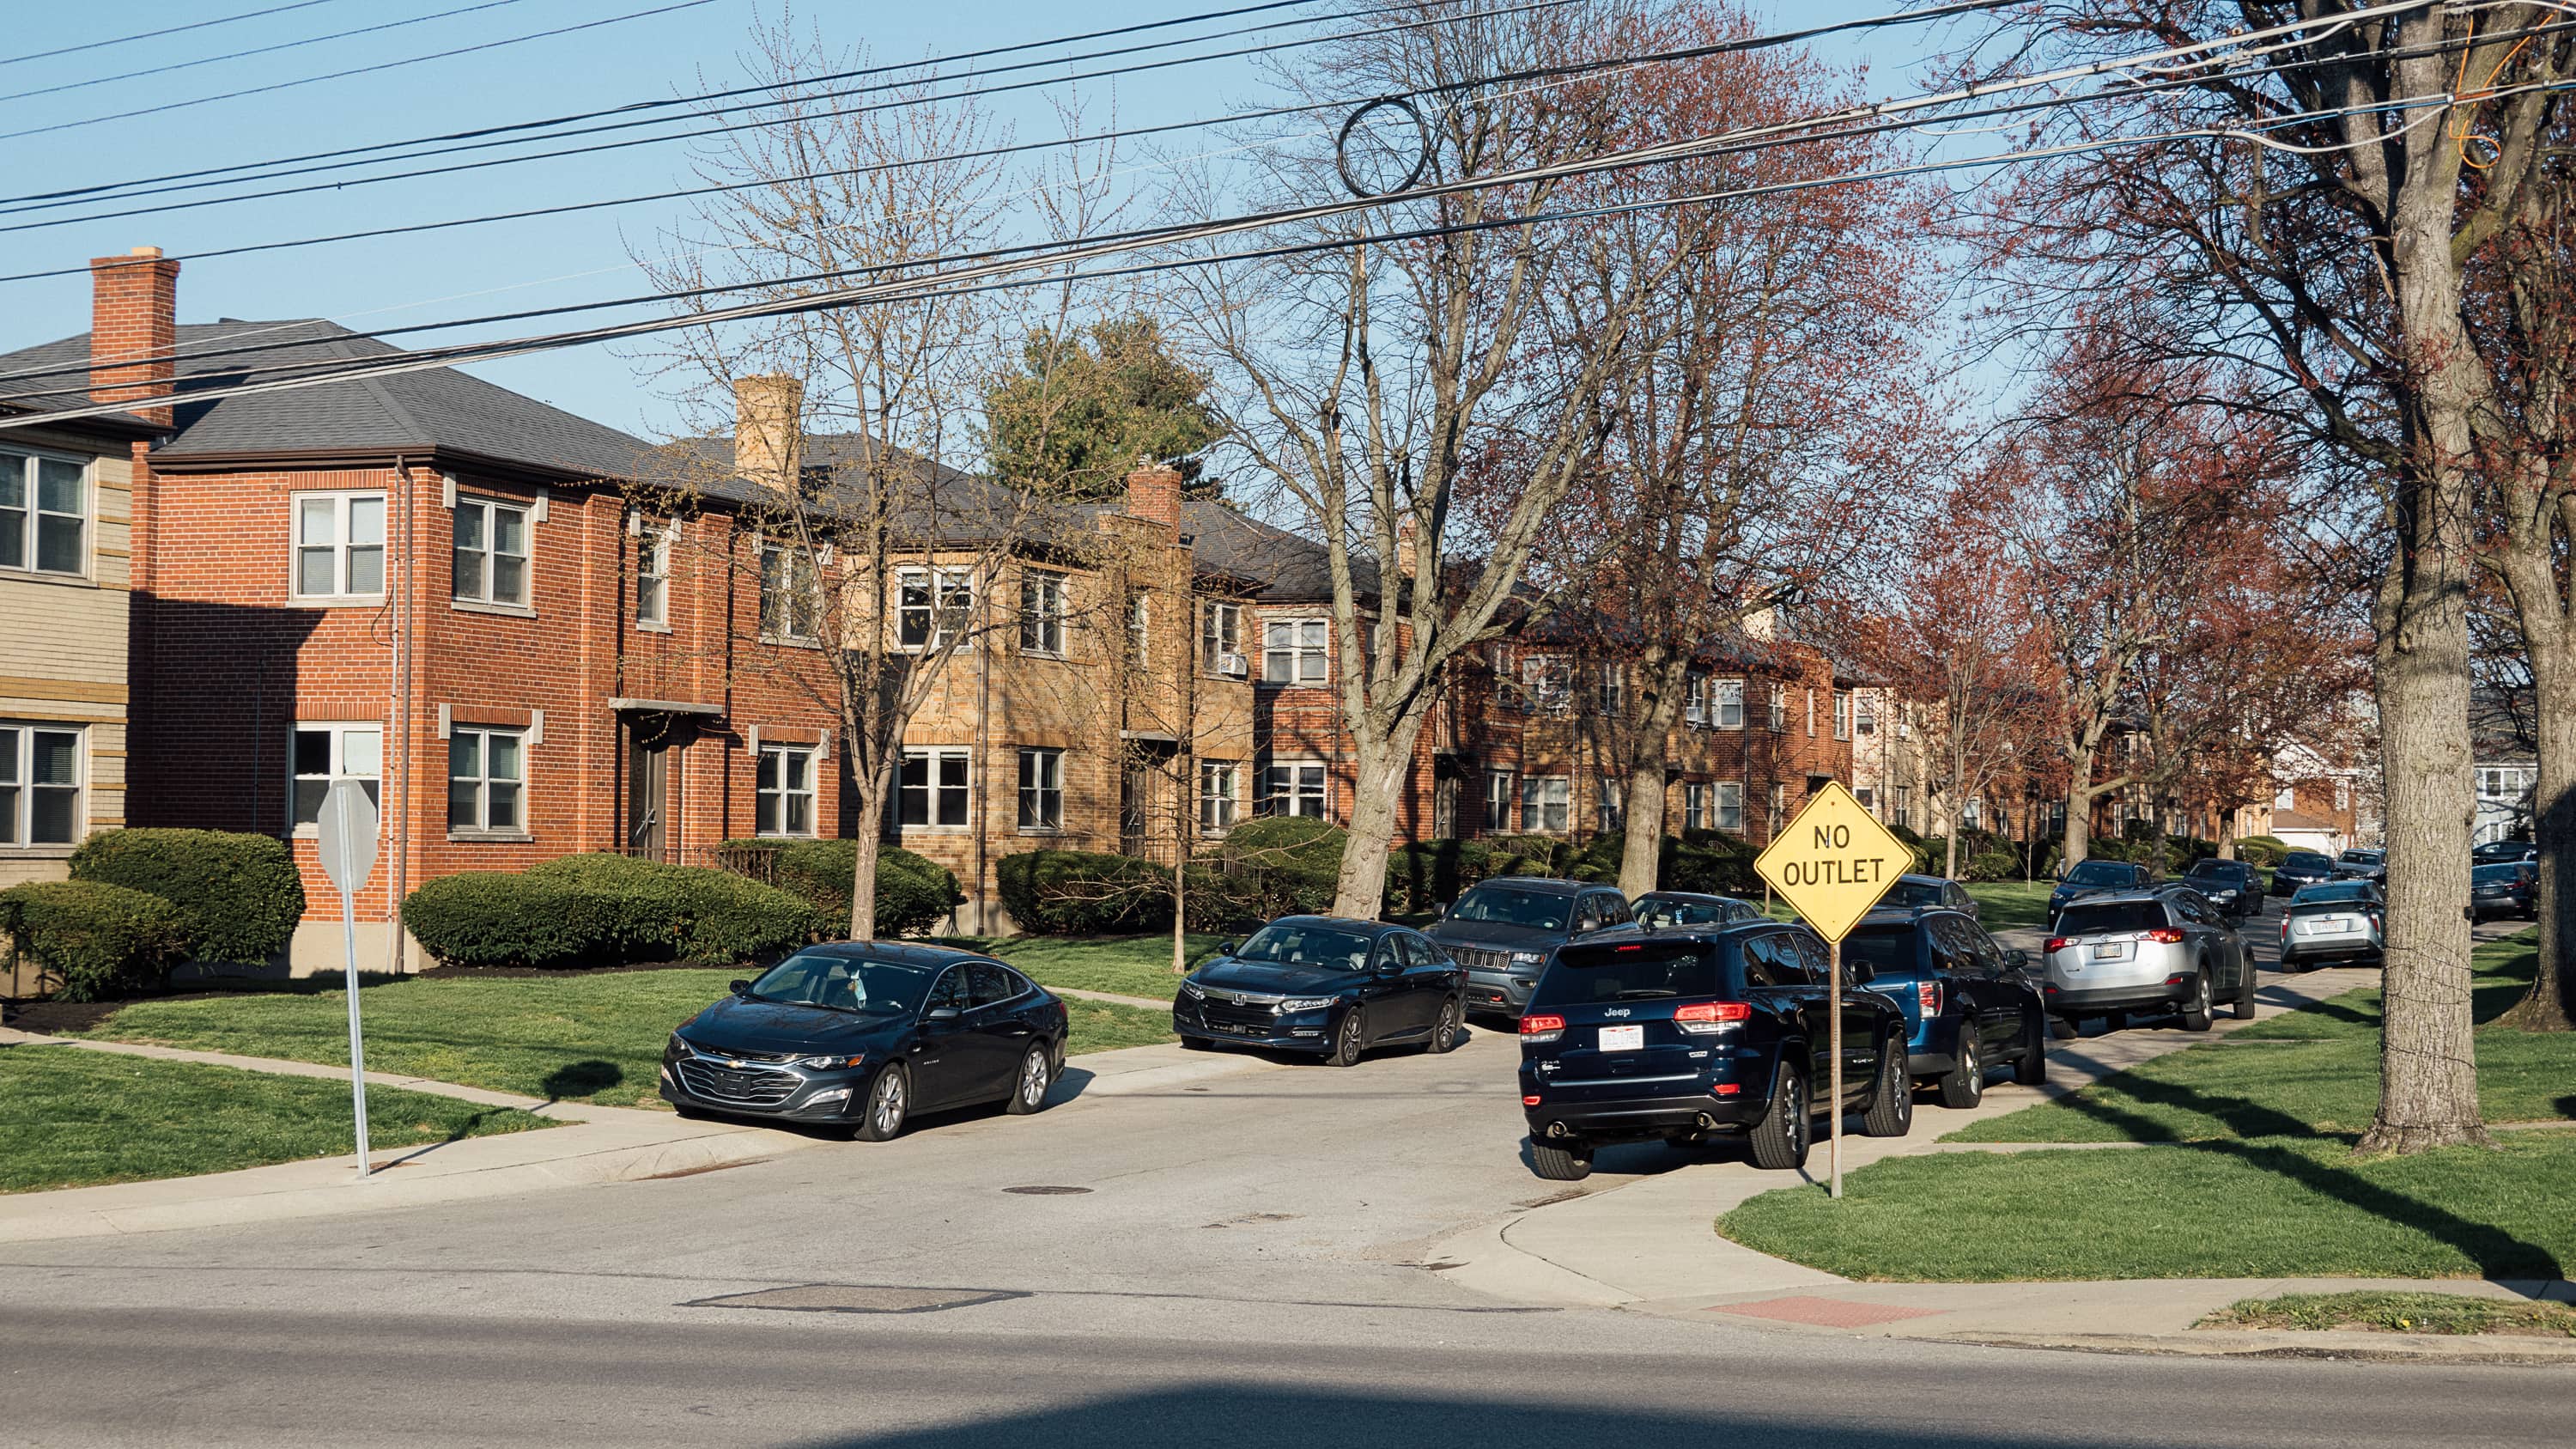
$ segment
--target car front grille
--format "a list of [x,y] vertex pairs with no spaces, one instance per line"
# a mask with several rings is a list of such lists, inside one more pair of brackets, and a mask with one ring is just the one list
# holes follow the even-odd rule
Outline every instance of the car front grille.
[[1450,946],[1445,948],[1451,957],[1467,969],[1491,972],[1508,972],[1511,964],[1511,953],[1503,950],[1461,946]]
[[749,1106],[776,1106],[785,1102],[804,1084],[802,1077],[783,1071],[732,1068],[695,1058],[682,1061],[677,1068],[682,1085],[693,1095],[709,1100]]
[[1277,1017],[1269,1003],[1226,1001],[1210,997],[1201,1005],[1202,1021],[1211,1028],[1230,1030],[1250,1029],[1266,1035],[1273,1031]]

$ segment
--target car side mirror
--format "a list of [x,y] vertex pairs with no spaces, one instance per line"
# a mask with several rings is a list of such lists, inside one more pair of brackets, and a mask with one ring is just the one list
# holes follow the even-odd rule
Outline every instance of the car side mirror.
[[2029,967],[2031,959],[2029,951],[2024,948],[2011,948],[2006,956],[2013,969],[2025,970]]
[[954,1022],[962,1015],[958,1008],[948,1006],[934,1007],[925,1014],[924,1021],[928,1023],[939,1023]]
[[1221,956],[1232,956],[1238,943],[1229,939],[1220,942],[1216,948],[1216,955]]
[[1431,914],[1435,920],[1445,919],[1448,908],[1447,904],[1434,903]]
[[1380,977],[1391,977],[1400,975],[1404,968],[1402,962],[1391,957],[1380,961],[1373,967],[1373,974]]
[[744,997],[750,994],[753,985],[749,980],[737,979],[730,982],[728,986],[729,993],[737,997]]
[[1843,968],[1851,985],[1860,986],[1874,981],[1876,973],[1874,966],[1865,961],[1846,961]]

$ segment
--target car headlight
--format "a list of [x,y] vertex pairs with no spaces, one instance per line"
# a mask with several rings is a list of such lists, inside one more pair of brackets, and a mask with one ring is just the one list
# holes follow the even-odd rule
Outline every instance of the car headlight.
[[790,1065],[819,1070],[842,1070],[855,1068],[863,1064],[865,1058],[863,1054],[832,1054],[828,1055],[810,1055],[791,1059]]
[[1510,963],[1514,966],[1540,966],[1546,959],[1543,953],[1519,951],[1511,954]]
[[1287,998],[1279,1002],[1276,1009],[1281,1014],[1287,1014],[1327,1009],[1336,1004],[1337,998],[1332,997]]
[[1204,991],[1193,981],[1185,979],[1178,988],[1181,994],[1195,1000],[1203,999]]
[[691,1054],[693,1050],[688,1042],[675,1031],[667,1040],[663,1057],[666,1061]]

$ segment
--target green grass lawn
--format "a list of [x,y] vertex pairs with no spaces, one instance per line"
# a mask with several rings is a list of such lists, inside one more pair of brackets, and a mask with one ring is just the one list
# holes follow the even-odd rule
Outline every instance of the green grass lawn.
[[[2502,1133],[2498,1150],[2462,1148],[2404,1158],[2357,1160],[2348,1149],[2376,1107],[2377,995],[2368,990],[2344,996],[2218,1042],[2165,1056],[2059,1099],[1953,1133],[1964,1141],[2151,1144],[2125,1150],[1967,1154],[1888,1160],[1850,1175],[1840,1205],[1807,1188],[1764,1194],[1726,1216],[1718,1230],[1754,1248],[1856,1278],[1941,1281],[2298,1275],[2565,1277],[2576,1257],[2576,1130]],[[2479,1032],[2482,1100],[2490,1122],[2576,1118],[2576,1038],[2488,1029]],[[2528,934],[2479,949],[2477,992],[2481,1019],[2503,1011],[2532,977],[2536,952]]]
[[[203,1174],[354,1152],[351,1094],[348,1082],[273,1075],[194,1063],[152,1060],[66,1047],[23,1046],[0,1050],[0,1192],[17,1192]],[[535,1115],[408,1091],[372,1087],[368,1093],[371,1149],[399,1148],[558,1125]]]
[[[975,948],[987,950],[1046,986],[1099,991],[1163,1001],[1173,998],[1178,980],[1171,972],[1171,938],[1164,934],[1075,938],[1028,936],[973,942]],[[1192,966],[1207,958],[1222,941],[1238,937],[1191,933],[1184,938]]]
[[[360,997],[369,1068],[538,1097],[622,1106],[655,1106],[659,1059],[669,1032],[724,993],[738,969],[676,969],[537,977],[431,976],[362,987]],[[139,1002],[123,1007],[86,1033],[97,1037],[336,1065],[347,1062],[346,1006],[339,990],[241,993],[194,999]],[[1068,1051],[1078,1053],[1172,1040],[1167,1013],[1072,999]]]
[[2047,901],[2055,883],[2043,879],[2030,882],[2016,880],[1968,883],[1964,887],[1980,908],[1980,922],[1989,930],[2028,926],[2046,926],[2048,922]]
[[2576,1338],[2576,1309],[2554,1304],[2433,1292],[2358,1291],[2328,1294],[2297,1294],[2242,1300],[2201,1320],[2195,1327],[2214,1329],[2265,1329],[2315,1331],[2340,1329],[2454,1335],[2493,1333]]

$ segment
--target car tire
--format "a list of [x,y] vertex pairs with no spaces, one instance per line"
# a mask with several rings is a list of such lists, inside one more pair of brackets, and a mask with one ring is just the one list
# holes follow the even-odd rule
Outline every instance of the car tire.
[[1433,1033],[1427,1049],[1435,1054],[1450,1052],[1459,1044],[1463,1019],[1463,1008],[1454,998],[1444,1003],[1433,1027]]
[[1938,1081],[1940,1100],[1945,1107],[1964,1110],[1976,1107],[1982,1099],[1985,1066],[1973,1023],[1963,1023],[1956,1063]]
[[2044,1016],[2033,1014],[2026,1025],[2022,1054],[2015,1064],[2015,1083],[2029,1087],[2043,1086],[2046,1080],[2049,1033]]
[[2231,1017],[2236,1020],[2252,1020],[2256,1013],[2256,995],[2257,983],[2250,957],[2245,963],[2243,981],[2231,1004]]
[[1007,1102],[1007,1112],[1012,1115],[1031,1115],[1043,1110],[1047,1093],[1053,1086],[1056,1075],[1049,1050],[1044,1043],[1030,1046],[1024,1056]]
[[1592,1158],[1587,1145],[1562,1146],[1533,1139],[1531,1143],[1531,1160],[1534,1171],[1540,1178],[1555,1181],[1579,1181],[1588,1177],[1592,1169]]
[[1345,1012],[1336,1031],[1333,1048],[1324,1059],[1327,1065],[1342,1068],[1353,1066],[1360,1060],[1365,1048],[1365,1028],[1360,1007],[1354,1006]]
[[1770,1100],[1764,1114],[1749,1134],[1751,1156],[1756,1167],[1768,1170],[1794,1170],[1805,1166],[1812,1135],[1805,1084],[1797,1070],[1785,1061],[1776,1066]]
[[2207,966],[2205,961],[2196,972],[2192,999],[2184,1005],[2181,1011],[2181,1025],[2186,1032],[2206,1032],[2211,1029],[2214,1017]]
[[901,1134],[908,1120],[909,1102],[909,1079],[900,1064],[888,1064],[870,1080],[862,1109],[863,1114],[852,1134],[858,1141],[888,1142]]
[[1891,1037],[1882,1043],[1882,1058],[1877,1087],[1862,1123],[1862,1134],[1872,1137],[1899,1138],[1909,1135],[1913,1110],[1913,1088],[1903,1039]]

